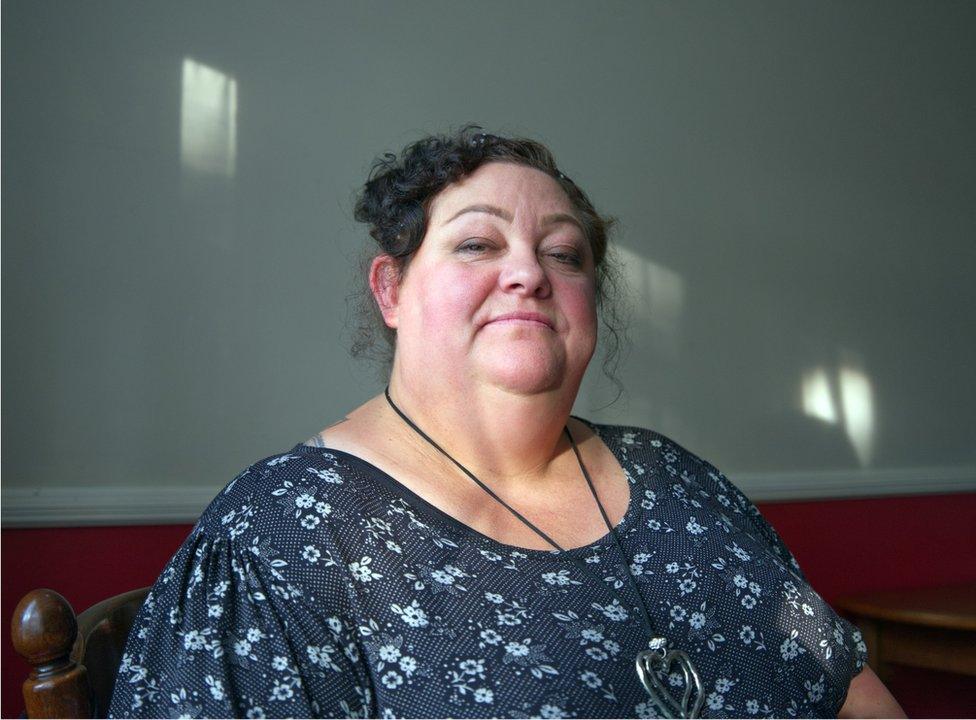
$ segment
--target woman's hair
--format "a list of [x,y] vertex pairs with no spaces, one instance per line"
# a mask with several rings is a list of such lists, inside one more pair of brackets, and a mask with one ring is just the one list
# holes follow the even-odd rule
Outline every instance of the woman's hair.
[[[396,259],[398,273],[402,275],[426,234],[432,200],[448,186],[471,174],[482,165],[491,162],[510,162],[537,169],[551,176],[567,194],[581,222],[595,261],[597,307],[601,321],[607,330],[604,336],[604,371],[620,390],[620,384],[614,375],[620,343],[619,311],[617,306],[618,272],[608,252],[608,235],[614,220],[598,213],[582,189],[559,170],[549,149],[540,143],[529,139],[503,137],[483,132],[479,126],[467,125],[451,135],[431,135],[408,145],[399,156],[388,152],[375,160],[368,179],[357,198],[354,215],[355,219],[368,225],[370,234],[379,246],[379,252]],[[358,324],[352,347],[353,357],[371,357],[390,363],[395,343],[395,332],[386,326],[367,284],[359,290]],[[374,249],[365,259],[360,277],[366,278],[368,265],[377,254]],[[376,348],[377,330],[384,338],[383,348]]]

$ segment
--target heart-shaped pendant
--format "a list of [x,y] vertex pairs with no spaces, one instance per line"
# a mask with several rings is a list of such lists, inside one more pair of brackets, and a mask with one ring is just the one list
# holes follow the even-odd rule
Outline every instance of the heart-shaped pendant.
[[[700,677],[688,654],[680,650],[672,650],[665,652],[662,647],[641,652],[636,656],[636,667],[638,676],[654,704],[660,711],[663,718],[699,718],[704,699]],[[670,674],[673,665],[677,665],[681,670],[684,680],[685,689],[680,704],[672,695],[669,690],[658,677],[659,671],[666,676]]]

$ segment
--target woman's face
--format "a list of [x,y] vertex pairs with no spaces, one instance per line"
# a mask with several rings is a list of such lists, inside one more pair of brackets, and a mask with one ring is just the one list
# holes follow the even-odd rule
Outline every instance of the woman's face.
[[565,388],[575,394],[596,344],[595,274],[593,256],[570,201],[556,181],[542,171],[511,163],[494,162],[482,166],[469,176],[443,190],[431,203],[427,234],[383,312],[388,325],[397,329],[396,370],[416,379],[434,379],[446,389],[464,389],[474,383],[491,385],[523,395]]

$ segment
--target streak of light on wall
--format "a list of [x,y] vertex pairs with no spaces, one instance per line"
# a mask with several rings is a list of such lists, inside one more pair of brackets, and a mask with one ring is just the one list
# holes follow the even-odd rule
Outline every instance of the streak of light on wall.
[[822,367],[805,374],[802,383],[803,409],[807,415],[821,419],[831,424],[836,424],[838,418],[834,403],[831,395],[829,381],[826,372]]
[[868,466],[872,460],[876,432],[875,405],[872,386],[869,377],[852,361],[842,361],[833,379],[827,369],[822,367],[806,372],[802,379],[801,387],[803,412],[807,415],[841,427],[848,439],[862,467]]
[[842,367],[839,373],[840,393],[846,432],[862,466],[867,466],[870,462],[873,453],[874,429],[874,408],[872,388],[869,378],[862,372],[850,367]]
[[234,177],[236,170],[237,142],[237,82],[233,77],[188,58],[183,60],[182,77],[181,126],[181,162],[184,169],[203,174]]
[[635,308],[634,326],[638,333],[649,330],[653,347],[669,358],[677,358],[680,350],[680,335],[682,315],[685,302],[685,282],[679,274],[664,266],[642,257],[627,248],[618,246],[617,251],[627,285],[633,293]]

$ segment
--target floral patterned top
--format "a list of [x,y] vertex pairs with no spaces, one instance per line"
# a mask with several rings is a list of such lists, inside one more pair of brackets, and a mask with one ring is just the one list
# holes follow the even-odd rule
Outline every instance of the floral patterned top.
[[[112,717],[654,717],[655,710],[635,672],[635,657],[648,643],[624,562],[629,564],[657,632],[691,656],[703,679],[705,717],[836,717],[852,677],[862,669],[866,649],[858,631],[832,611],[805,581],[793,557],[753,504],[714,467],[657,433],[635,428],[593,425],[624,470],[632,491],[629,507],[616,529],[626,560],[610,536],[569,552],[584,563],[554,551],[522,549],[498,543],[446,515],[367,462],[339,451],[301,445],[248,467],[216,497],[157,581],[133,625],[110,707]],[[680,698],[682,679],[677,672],[662,678]]]

